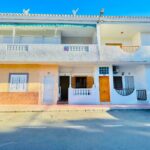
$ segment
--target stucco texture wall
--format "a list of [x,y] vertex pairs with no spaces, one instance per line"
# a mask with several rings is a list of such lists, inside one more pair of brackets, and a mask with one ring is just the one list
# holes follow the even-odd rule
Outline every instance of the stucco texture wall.
[[[43,86],[43,82],[44,76],[49,75],[47,74],[52,74],[54,78],[54,101],[57,101],[58,97],[58,66],[54,65],[20,65],[22,64],[16,65],[12,65],[6,64],[8,65],[2,65],[1,63],[0,68],[0,104],[5,104],[6,101],[6,104],[42,104],[42,98]],[[27,92],[23,93],[22,94],[22,96],[19,96],[21,94],[21,93],[15,92],[11,93],[10,91],[9,93],[9,74],[11,73],[28,73],[29,75],[27,90]],[[23,100],[23,101],[21,100],[22,98]],[[19,97],[18,99],[18,95]]]

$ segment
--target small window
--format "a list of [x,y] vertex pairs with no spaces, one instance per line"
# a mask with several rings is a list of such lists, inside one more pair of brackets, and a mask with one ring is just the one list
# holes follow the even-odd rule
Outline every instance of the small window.
[[122,78],[121,76],[117,76],[113,78],[114,85],[114,89],[118,90],[122,90],[123,89],[123,85]]
[[27,90],[28,75],[29,74],[10,74],[10,80],[9,78],[10,82],[9,91],[12,92],[26,92]]
[[117,46],[121,48],[122,48],[122,43],[106,43],[106,46]]
[[99,74],[100,74],[104,75],[109,74],[109,67],[100,67],[99,70]]
[[76,77],[76,88],[86,88],[87,87],[86,82],[87,84],[87,78],[85,77]]

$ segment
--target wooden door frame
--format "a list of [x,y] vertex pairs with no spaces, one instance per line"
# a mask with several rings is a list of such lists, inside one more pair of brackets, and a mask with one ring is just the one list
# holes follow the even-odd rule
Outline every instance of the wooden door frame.
[[[99,91],[100,103],[104,103],[102,102],[106,103],[104,102],[108,103],[106,102],[110,103],[111,102],[110,93],[110,77],[108,76],[99,76]],[[107,78],[108,80],[109,85],[108,86],[109,92],[108,90],[109,94],[108,92],[109,95],[109,97],[108,101],[105,101],[101,99],[101,89],[100,82],[101,78]]]
[[[69,83],[70,85],[70,76],[60,75],[59,78],[59,88],[61,84],[61,76],[63,78],[64,77],[68,78]],[[60,94],[59,101],[64,101],[64,99],[62,99],[62,94],[61,96],[62,92],[61,94],[62,91],[60,91]],[[69,97],[69,92],[68,90],[67,96],[68,95],[67,97]],[[68,98],[65,100],[68,101]],[[69,89],[69,87],[67,88]]]

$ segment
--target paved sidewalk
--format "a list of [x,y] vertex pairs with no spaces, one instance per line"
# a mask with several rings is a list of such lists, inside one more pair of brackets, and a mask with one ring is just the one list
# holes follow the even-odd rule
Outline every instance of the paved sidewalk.
[[[149,140],[150,134],[150,110],[109,110],[101,112],[99,111],[92,112],[88,111],[75,111],[44,112],[8,112],[0,113],[0,150],[150,150],[150,144]],[[55,108],[52,105],[51,108]],[[98,108],[102,108],[99,105]],[[64,106],[56,107],[59,108]],[[81,108],[78,106],[74,106],[77,107]],[[80,106],[83,108],[84,106]],[[74,107],[71,108],[74,109]]]
[[64,111],[106,111],[114,109],[118,110],[119,109],[150,109],[150,104],[145,104],[147,105],[0,105],[0,112],[41,112],[47,112]]

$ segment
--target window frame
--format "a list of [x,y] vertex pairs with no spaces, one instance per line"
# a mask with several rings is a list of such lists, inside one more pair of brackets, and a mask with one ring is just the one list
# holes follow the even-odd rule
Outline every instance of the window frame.
[[[114,89],[119,90],[122,90],[124,87],[123,77],[121,76],[114,76],[113,79],[113,85]],[[117,89],[114,81],[115,81],[115,78],[120,78],[122,82],[121,84],[122,88],[118,89]]]
[[[29,78],[29,73],[9,73],[9,90],[7,91],[12,92],[28,92],[28,88]],[[22,91],[15,91],[11,90],[10,86],[11,82],[11,76],[14,75],[26,75],[27,79],[26,85],[26,89]]]
[[[81,76],[83,77],[76,77],[75,81],[76,85],[77,90],[78,89],[82,89],[87,88],[87,77]],[[85,83],[83,84],[86,84],[82,87],[78,87],[77,85],[77,82],[80,81],[80,83],[82,79]]]
[[109,75],[110,70],[109,67],[105,66],[107,67],[103,66],[105,67],[99,67],[99,75]]

